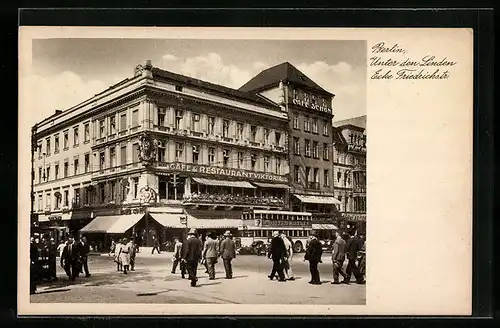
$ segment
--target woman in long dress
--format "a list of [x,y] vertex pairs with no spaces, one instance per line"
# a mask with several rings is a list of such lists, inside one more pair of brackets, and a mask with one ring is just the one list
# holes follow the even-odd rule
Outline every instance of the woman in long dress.
[[116,264],[117,262],[117,271],[122,271],[122,266],[120,257],[121,247],[122,247],[121,242],[122,241],[118,240],[115,245],[114,254],[114,260]]
[[127,274],[127,270],[129,269],[130,263],[130,253],[129,246],[127,243],[127,239],[125,238],[123,238],[121,247],[120,256],[121,263],[123,267],[123,270],[124,274]]

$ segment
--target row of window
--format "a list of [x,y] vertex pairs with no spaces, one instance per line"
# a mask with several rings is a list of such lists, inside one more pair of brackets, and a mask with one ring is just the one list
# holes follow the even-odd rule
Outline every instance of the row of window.
[[[300,166],[296,165],[294,169],[293,175],[295,183],[304,183],[305,187],[309,189],[320,189],[320,168],[314,168],[306,166],[303,170]],[[324,187],[330,187],[330,171],[327,169],[323,169],[323,178],[322,182]]]
[[[306,132],[317,134],[319,134],[318,119],[316,118],[312,118],[308,116],[304,116],[303,127],[303,131]],[[301,130],[300,123],[300,115],[297,113],[293,113],[293,128],[297,130]],[[323,126],[322,132],[324,136],[329,136],[329,126],[331,125],[328,120],[322,120],[322,128]]]
[[[45,138],[45,152],[42,152],[42,143],[38,143],[38,158],[41,159],[43,155],[50,156],[52,151],[52,136]],[[67,129],[62,132],[62,150],[69,150],[69,144],[70,136],[69,138],[70,129]],[[80,142],[80,136],[79,134],[80,126],[76,126],[72,128],[73,133],[72,136],[73,136],[72,141],[73,147],[79,146]],[[58,154],[61,148],[60,137],[60,133],[58,133],[53,136],[54,140],[54,154]],[[84,143],[90,142],[90,126],[88,122],[84,124]]]
[[79,156],[77,155],[73,158],[73,163],[70,164],[69,159],[64,160],[62,167],[62,171],[59,163],[54,163],[54,171],[51,170],[52,166],[51,163],[47,164],[45,168],[39,167],[38,170],[38,183],[45,182],[62,178],[66,178],[70,176],[70,174],[77,175],[83,173],[87,173],[91,172],[90,163],[90,154],[84,154],[84,163],[83,167],[80,167]]
[[[117,114],[112,115],[106,118],[99,119],[96,123],[97,131],[97,135],[98,139],[102,138],[108,135],[113,135],[117,133],[117,132],[122,133],[128,130],[129,127],[127,117],[127,109]],[[135,128],[139,126],[139,108],[134,108],[136,109],[132,109],[131,116],[131,121],[130,128]],[[117,115],[119,119],[119,124],[117,127]]]
[[354,155],[343,152],[338,152],[337,150],[335,157],[334,155],[334,159],[335,163],[348,165],[365,164],[366,164],[366,158],[362,156],[354,156]]
[[307,103],[310,103],[314,105],[318,105],[328,107],[327,104],[327,99],[323,97],[316,96],[315,94],[311,94],[305,91],[297,89],[293,89],[292,91],[292,95],[293,99],[301,100]]
[[[308,139],[304,139],[304,148],[301,147],[300,138],[296,137],[293,137],[293,150],[295,155],[299,155],[303,154],[307,157],[312,157],[318,159],[319,157],[319,143],[316,141],[312,141]],[[329,160],[329,144],[324,143],[321,149],[322,153],[323,160]]]

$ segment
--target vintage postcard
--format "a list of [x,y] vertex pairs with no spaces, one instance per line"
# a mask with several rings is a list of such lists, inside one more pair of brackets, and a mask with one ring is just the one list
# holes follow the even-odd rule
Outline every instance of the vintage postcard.
[[470,29],[188,28],[20,27],[19,64],[19,184],[18,315],[154,315],[222,314],[227,315],[470,315],[472,306],[472,205],[473,33]]

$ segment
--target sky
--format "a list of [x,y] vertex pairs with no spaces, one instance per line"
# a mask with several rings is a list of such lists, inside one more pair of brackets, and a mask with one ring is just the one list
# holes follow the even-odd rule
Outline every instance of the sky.
[[291,63],[318,84],[335,95],[333,104],[334,120],[341,120],[366,114],[366,41],[298,40],[187,40],[121,39],[44,39],[33,40],[32,55],[32,71],[28,83],[30,97],[29,105],[33,110],[30,126],[54,113],[56,109],[65,110],[87,99],[126,78],[133,76],[134,67],[148,59],[152,61],[153,66],[177,73],[233,88],[239,88],[262,70],[287,61]]

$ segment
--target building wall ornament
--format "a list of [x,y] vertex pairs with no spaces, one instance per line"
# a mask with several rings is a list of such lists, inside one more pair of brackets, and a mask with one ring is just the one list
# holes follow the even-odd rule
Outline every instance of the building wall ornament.
[[157,195],[155,191],[147,185],[145,187],[141,188],[140,192],[140,196],[141,202],[146,203],[154,203],[156,200],[156,195]]
[[157,142],[148,134],[144,134],[139,137],[140,144],[139,145],[139,159],[144,163],[142,164],[146,166],[152,164],[155,160],[156,162],[157,150]]

